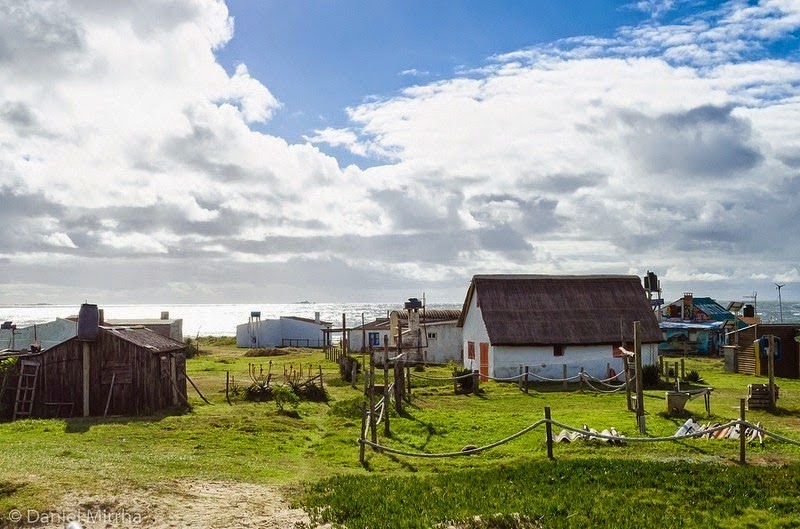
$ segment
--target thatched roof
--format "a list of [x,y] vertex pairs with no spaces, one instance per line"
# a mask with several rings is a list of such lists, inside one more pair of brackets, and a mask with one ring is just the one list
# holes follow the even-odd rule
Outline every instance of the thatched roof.
[[641,343],[657,343],[662,341],[662,334],[638,276],[616,275],[563,276],[529,275],[475,275],[470,284],[459,323],[462,327],[472,299],[476,295],[491,343],[495,345],[585,345],[608,344],[633,341],[633,321],[641,321]]

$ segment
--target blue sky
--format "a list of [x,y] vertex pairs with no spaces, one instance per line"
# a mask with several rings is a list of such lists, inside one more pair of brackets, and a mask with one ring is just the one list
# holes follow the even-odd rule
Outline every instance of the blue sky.
[[[299,143],[316,129],[347,124],[346,108],[358,105],[372,97],[387,97],[408,86],[444,79],[484,65],[491,56],[578,35],[611,36],[618,27],[649,19],[653,14],[630,3],[592,0],[583,2],[534,0],[528,1],[328,1],[307,2],[238,0],[227,2],[236,29],[233,38],[215,54],[230,74],[239,63],[246,63],[251,74],[266,84],[284,106],[269,123],[258,125],[258,129]],[[362,166],[375,163],[367,159],[351,157],[339,149],[333,151]],[[669,10],[663,17],[670,18],[678,13]]]
[[800,299],[800,135],[799,0],[704,2],[699,0],[467,2],[141,0],[137,2],[0,0],[0,222],[0,258],[5,276],[0,291],[2,302],[193,303],[203,302],[394,301],[426,293],[431,303],[460,301],[474,273],[659,274],[668,299],[688,292],[733,300],[756,291],[765,302],[775,295],[774,282],[785,283],[783,299]]

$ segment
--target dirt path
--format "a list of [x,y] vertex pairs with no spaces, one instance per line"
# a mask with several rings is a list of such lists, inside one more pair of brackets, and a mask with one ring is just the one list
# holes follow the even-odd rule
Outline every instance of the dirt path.
[[50,513],[38,513],[40,519],[34,524],[29,518],[37,514],[23,513],[22,527],[35,525],[49,529],[77,529],[78,525],[69,522],[79,521],[83,529],[138,528],[159,529],[177,528],[220,529],[251,528],[286,529],[314,527],[303,510],[289,508],[289,502],[277,488],[269,486],[218,481],[175,481],[169,485],[169,492],[132,491],[123,496],[78,498],[70,495],[65,496],[61,511]]

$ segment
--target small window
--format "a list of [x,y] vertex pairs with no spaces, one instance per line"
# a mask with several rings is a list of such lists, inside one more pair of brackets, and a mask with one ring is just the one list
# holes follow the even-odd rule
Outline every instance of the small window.
[[369,341],[369,345],[374,346],[380,346],[380,333],[376,332],[370,332],[368,336]]
[[475,359],[475,343],[470,341],[469,343],[468,341],[468,359]]
[[428,340],[433,340],[437,339],[437,334],[435,332],[431,332],[427,333]]
[[554,356],[563,356],[564,354],[564,349],[563,345],[555,345],[553,346]]

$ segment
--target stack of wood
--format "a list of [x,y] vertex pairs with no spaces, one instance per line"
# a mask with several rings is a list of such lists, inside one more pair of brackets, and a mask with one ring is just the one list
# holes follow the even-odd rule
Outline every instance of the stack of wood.
[[[748,409],[765,409],[770,408],[771,405],[769,393],[769,384],[748,384]],[[779,389],[776,384],[774,387],[774,398],[776,402],[778,398]]]

